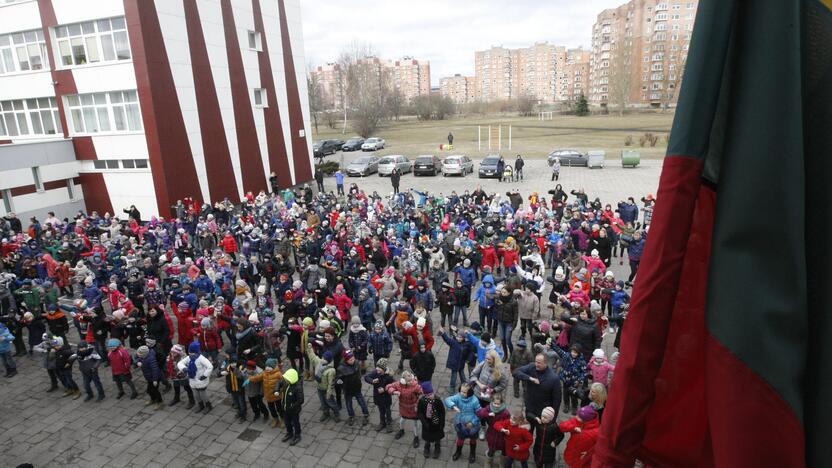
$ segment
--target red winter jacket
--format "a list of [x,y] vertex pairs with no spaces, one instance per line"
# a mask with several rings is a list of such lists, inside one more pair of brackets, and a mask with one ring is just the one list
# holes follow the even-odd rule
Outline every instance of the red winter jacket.
[[496,268],[498,261],[497,252],[493,246],[480,246],[480,250],[482,254],[481,266],[489,266],[492,268],[492,272]]
[[350,319],[350,310],[352,306],[352,301],[348,295],[344,294],[336,294],[332,297],[334,298],[336,307],[338,311],[339,317],[343,322],[347,323]]
[[[509,434],[505,434],[505,455],[517,461],[526,461],[529,457],[529,450],[534,440],[530,431],[524,427],[520,426],[512,425],[510,419],[495,422],[495,429],[498,431],[505,429],[509,430]],[[516,450],[513,448],[516,444],[520,447]]]
[[201,346],[201,351],[217,351],[222,349],[222,341],[216,329],[212,328],[206,329],[201,327],[198,329],[198,340]]
[[[591,421],[584,423],[578,417],[574,417],[560,424],[560,429],[564,434],[568,432],[571,434],[564,453],[564,460],[570,468],[581,467],[585,456],[592,450],[595,445],[598,436],[600,424],[597,418]],[[575,431],[576,428],[581,428],[580,432]]]
[[192,326],[192,318],[189,310],[180,311],[177,304],[172,302],[171,306],[177,319],[178,340],[178,344],[182,345],[186,347],[193,341]]
[[220,242],[220,244],[223,248],[226,253],[236,253],[238,249],[237,243],[233,236],[227,234]]
[[399,391],[399,412],[401,417],[407,419],[417,419],[417,407],[418,401],[423,392],[421,386],[414,380],[408,385],[402,385],[399,380],[391,384],[387,385],[386,390],[390,395]]
[[112,351],[108,354],[108,359],[111,366],[112,376],[131,375],[132,358],[127,350],[123,348],[119,348],[119,349]]
[[[419,352],[419,333],[418,327],[414,326],[402,331],[402,334],[411,337],[411,348],[414,355]],[[426,325],[421,332],[422,338],[423,338],[426,350],[431,350],[435,341],[430,330]]]

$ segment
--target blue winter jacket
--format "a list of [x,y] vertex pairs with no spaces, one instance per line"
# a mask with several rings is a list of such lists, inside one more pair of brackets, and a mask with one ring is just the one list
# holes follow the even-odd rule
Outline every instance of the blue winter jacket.
[[640,261],[642,255],[644,250],[645,244],[645,239],[641,238],[638,242],[634,241],[629,245],[628,254],[629,259],[633,261]]
[[459,275],[462,280],[464,285],[470,287],[475,283],[476,279],[476,274],[473,268],[466,268],[459,266],[455,267],[453,271]]
[[393,347],[393,342],[389,333],[385,329],[379,334],[373,330],[370,334],[368,340],[368,353],[373,354],[375,361],[383,357],[388,357],[392,351]]
[[428,312],[432,311],[434,307],[434,300],[432,292],[426,287],[422,292],[417,288],[414,294],[415,299],[415,303],[421,303]]
[[6,325],[0,322],[0,337],[4,337],[4,340],[0,341],[0,353],[10,352],[12,343],[15,338],[14,336],[6,326]]
[[162,373],[156,357],[156,353],[154,349],[150,349],[148,355],[140,360],[142,373],[146,381],[151,382],[159,382],[162,378]]
[[359,302],[359,312],[358,310],[359,319],[363,325],[370,324],[372,325],[375,320],[375,309],[376,307],[374,299],[371,296],[367,299],[362,302]]
[[466,362],[464,354],[465,348],[464,346],[465,342],[460,342],[444,333],[440,333],[440,335],[443,340],[449,347],[448,355],[446,364],[446,368],[456,371],[464,369]]
[[476,336],[469,332],[467,332],[466,335],[468,341],[472,343],[476,349],[477,353],[477,362],[484,362],[487,352],[493,349],[503,360],[504,354],[501,348],[497,346],[494,340],[491,341],[488,346],[482,346],[480,338]]
[[[491,275],[486,275],[483,279],[482,284],[477,289],[474,294],[474,299],[478,301],[481,308],[489,308],[494,306],[495,302],[494,294],[496,294],[496,288],[493,276]],[[487,297],[486,293],[492,294],[491,298]],[[490,287],[486,287],[486,283],[492,284]]]

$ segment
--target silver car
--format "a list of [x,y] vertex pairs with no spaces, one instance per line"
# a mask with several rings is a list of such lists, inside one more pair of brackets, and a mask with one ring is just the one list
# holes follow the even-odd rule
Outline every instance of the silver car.
[[468,173],[473,173],[474,168],[473,161],[465,155],[450,155],[443,160],[442,167],[443,176],[447,176],[450,174],[456,174],[464,176]]
[[401,173],[412,172],[412,167],[411,163],[404,155],[391,155],[380,158],[378,165],[378,172],[379,176],[390,176],[394,168],[398,168]]
[[346,168],[346,174],[349,176],[365,176],[379,171],[378,170],[379,158],[375,156],[362,156],[348,164]]
[[365,140],[361,147],[362,151],[374,151],[382,149],[385,147],[385,140],[376,137],[372,137]]

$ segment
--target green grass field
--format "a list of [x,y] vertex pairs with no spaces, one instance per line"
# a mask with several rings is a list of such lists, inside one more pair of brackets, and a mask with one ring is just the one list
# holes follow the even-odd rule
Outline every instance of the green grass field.
[[[403,154],[407,156],[415,156],[421,154],[450,154],[439,150],[439,145],[445,143],[449,131],[454,133],[454,147],[452,152],[477,157],[499,152],[505,155],[521,154],[525,157],[542,158],[555,148],[575,148],[585,151],[595,149],[606,150],[608,158],[617,158],[625,147],[625,140],[629,134],[633,136],[633,149],[639,150],[643,158],[662,158],[666,150],[666,138],[671,128],[673,112],[661,113],[637,113],[622,115],[599,115],[582,117],[554,115],[553,120],[540,121],[537,117],[519,117],[515,115],[455,117],[441,121],[419,121],[412,117],[403,118],[399,121],[386,122],[376,135],[385,139],[387,147],[378,154]],[[341,133],[342,122],[336,129],[330,129],[320,122],[319,133],[313,133],[314,139],[333,138],[345,139],[355,135],[348,126],[346,134]],[[655,147],[640,147],[639,138],[646,132],[652,132],[660,137]],[[502,151],[498,150],[498,125],[502,125]],[[491,151],[488,147],[488,125],[492,132]],[[482,148],[478,149],[478,125],[482,136]],[[512,146],[509,150],[509,125],[511,125]]]

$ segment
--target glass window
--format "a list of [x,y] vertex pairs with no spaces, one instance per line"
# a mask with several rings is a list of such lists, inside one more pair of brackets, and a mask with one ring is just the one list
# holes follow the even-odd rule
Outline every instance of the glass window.
[[142,125],[141,114],[136,91],[121,91],[67,96],[66,100],[74,131],[78,133],[87,133],[121,131],[142,131]]
[[126,160],[122,160],[122,167],[126,169],[131,169],[135,168],[135,164],[134,160],[128,160],[130,159]]
[[141,160],[137,160],[135,161],[136,165],[136,168],[140,168],[144,169],[148,168],[148,160],[142,159]]
[[95,170],[96,169],[106,169],[106,162],[102,160],[94,160],[93,162]]
[[56,27],[56,37],[63,65],[67,66],[80,65],[105,61],[128,60],[131,56],[125,22],[123,18],[113,18]]

